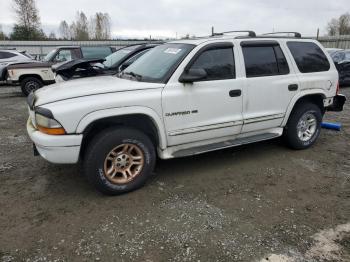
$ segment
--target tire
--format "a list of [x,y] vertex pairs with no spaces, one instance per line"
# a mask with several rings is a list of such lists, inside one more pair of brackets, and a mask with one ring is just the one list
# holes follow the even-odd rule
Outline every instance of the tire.
[[[100,192],[107,195],[117,195],[129,192],[137,189],[143,186],[152,173],[156,162],[156,155],[154,146],[148,136],[137,130],[129,128],[109,128],[95,136],[87,147],[83,161],[83,170],[89,182]],[[139,165],[134,163],[143,163]],[[113,170],[108,174],[109,170]]]
[[42,81],[38,78],[34,77],[27,77],[22,80],[21,81],[21,87],[22,93],[26,96],[27,96],[31,93],[29,92],[35,91],[40,88],[44,85]]
[[312,146],[316,141],[320,134],[321,128],[321,124],[323,116],[321,111],[319,107],[312,103],[306,102],[308,103],[303,103],[297,106],[292,112],[289,119],[284,131],[284,138],[290,148],[298,150],[306,149]]

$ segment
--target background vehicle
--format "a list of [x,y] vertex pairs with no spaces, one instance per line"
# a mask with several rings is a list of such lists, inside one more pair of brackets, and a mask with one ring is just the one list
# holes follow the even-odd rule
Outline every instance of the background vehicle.
[[157,156],[163,159],[190,156],[216,150],[276,138],[282,136],[292,149],[306,149],[313,145],[320,135],[322,118],[326,111],[342,111],[346,98],[338,93],[338,73],[331,58],[317,41],[310,39],[302,39],[298,33],[294,37],[256,36],[254,32],[248,32],[248,36],[234,36],[229,33],[215,34],[211,37],[171,42],[155,47],[137,60],[121,73],[114,76],[93,77],[64,82],[31,93],[28,99],[30,114],[27,124],[28,133],[40,155],[52,163],[76,163],[81,159],[85,175],[98,190],[106,194],[119,194],[134,190],[142,186],[152,173]]
[[2,81],[6,80],[7,72],[7,66],[11,64],[19,63],[24,62],[34,62],[32,57],[30,55],[25,52],[21,52],[16,50],[0,50],[0,81]]
[[350,85],[350,50],[344,50],[340,49],[340,50],[329,51],[332,58],[334,62],[339,73],[339,78],[340,86],[345,86]]
[[140,45],[134,45],[125,47],[118,50],[104,59],[82,59],[70,61],[56,66],[54,65],[52,69],[56,75],[56,82],[85,77],[101,75],[112,75],[120,72],[126,68],[143,55],[153,48],[160,44],[142,44]]
[[104,58],[109,55],[115,51],[115,49],[111,47],[84,47],[72,46],[70,47],[60,47],[53,50],[44,58],[42,62],[37,63],[24,63],[12,65],[8,66],[8,82],[15,84],[20,84],[23,94],[28,95],[31,91],[36,90],[45,85],[51,84],[55,82],[55,77],[50,67],[54,64],[72,60],[76,59],[87,58]]

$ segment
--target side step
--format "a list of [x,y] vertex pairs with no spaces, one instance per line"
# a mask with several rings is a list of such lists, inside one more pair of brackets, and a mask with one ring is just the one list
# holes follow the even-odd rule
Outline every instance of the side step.
[[268,133],[264,134],[261,134],[248,137],[240,138],[212,144],[186,149],[180,150],[176,152],[172,153],[174,157],[183,157],[200,154],[212,151],[238,146],[252,143],[271,139],[276,138],[280,136],[280,134],[276,133]]

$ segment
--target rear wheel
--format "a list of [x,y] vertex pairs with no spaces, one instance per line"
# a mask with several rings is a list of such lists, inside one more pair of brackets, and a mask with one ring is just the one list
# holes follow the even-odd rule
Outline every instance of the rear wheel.
[[322,118],[322,114],[320,109],[317,105],[310,103],[305,103],[299,105],[292,113],[288,121],[287,125],[285,129],[284,136],[287,143],[291,148],[296,149],[305,149],[313,145],[319,136],[320,134]]
[[90,182],[101,192],[105,194],[114,195],[125,193],[136,189],[144,185],[151,174],[154,168],[156,156],[154,147],[150,139],[144,134],[138,130],[125,128],[110,128],[97,135],[92,141],[88,147],[83,162],[84,172]]
[[43,86],[43,82],[39,79],[35,77],[27,77],[22,80],[21,81],[21,87],[22,93],[26,96],[27,96],[33,91],[35,91]]

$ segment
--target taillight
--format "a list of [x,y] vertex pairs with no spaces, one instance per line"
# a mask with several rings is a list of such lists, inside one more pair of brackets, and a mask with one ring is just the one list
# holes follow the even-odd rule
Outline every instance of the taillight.
[[340,85],[339,84],[339,80],[337,84],[336,95],[340,94],[339,93]]

